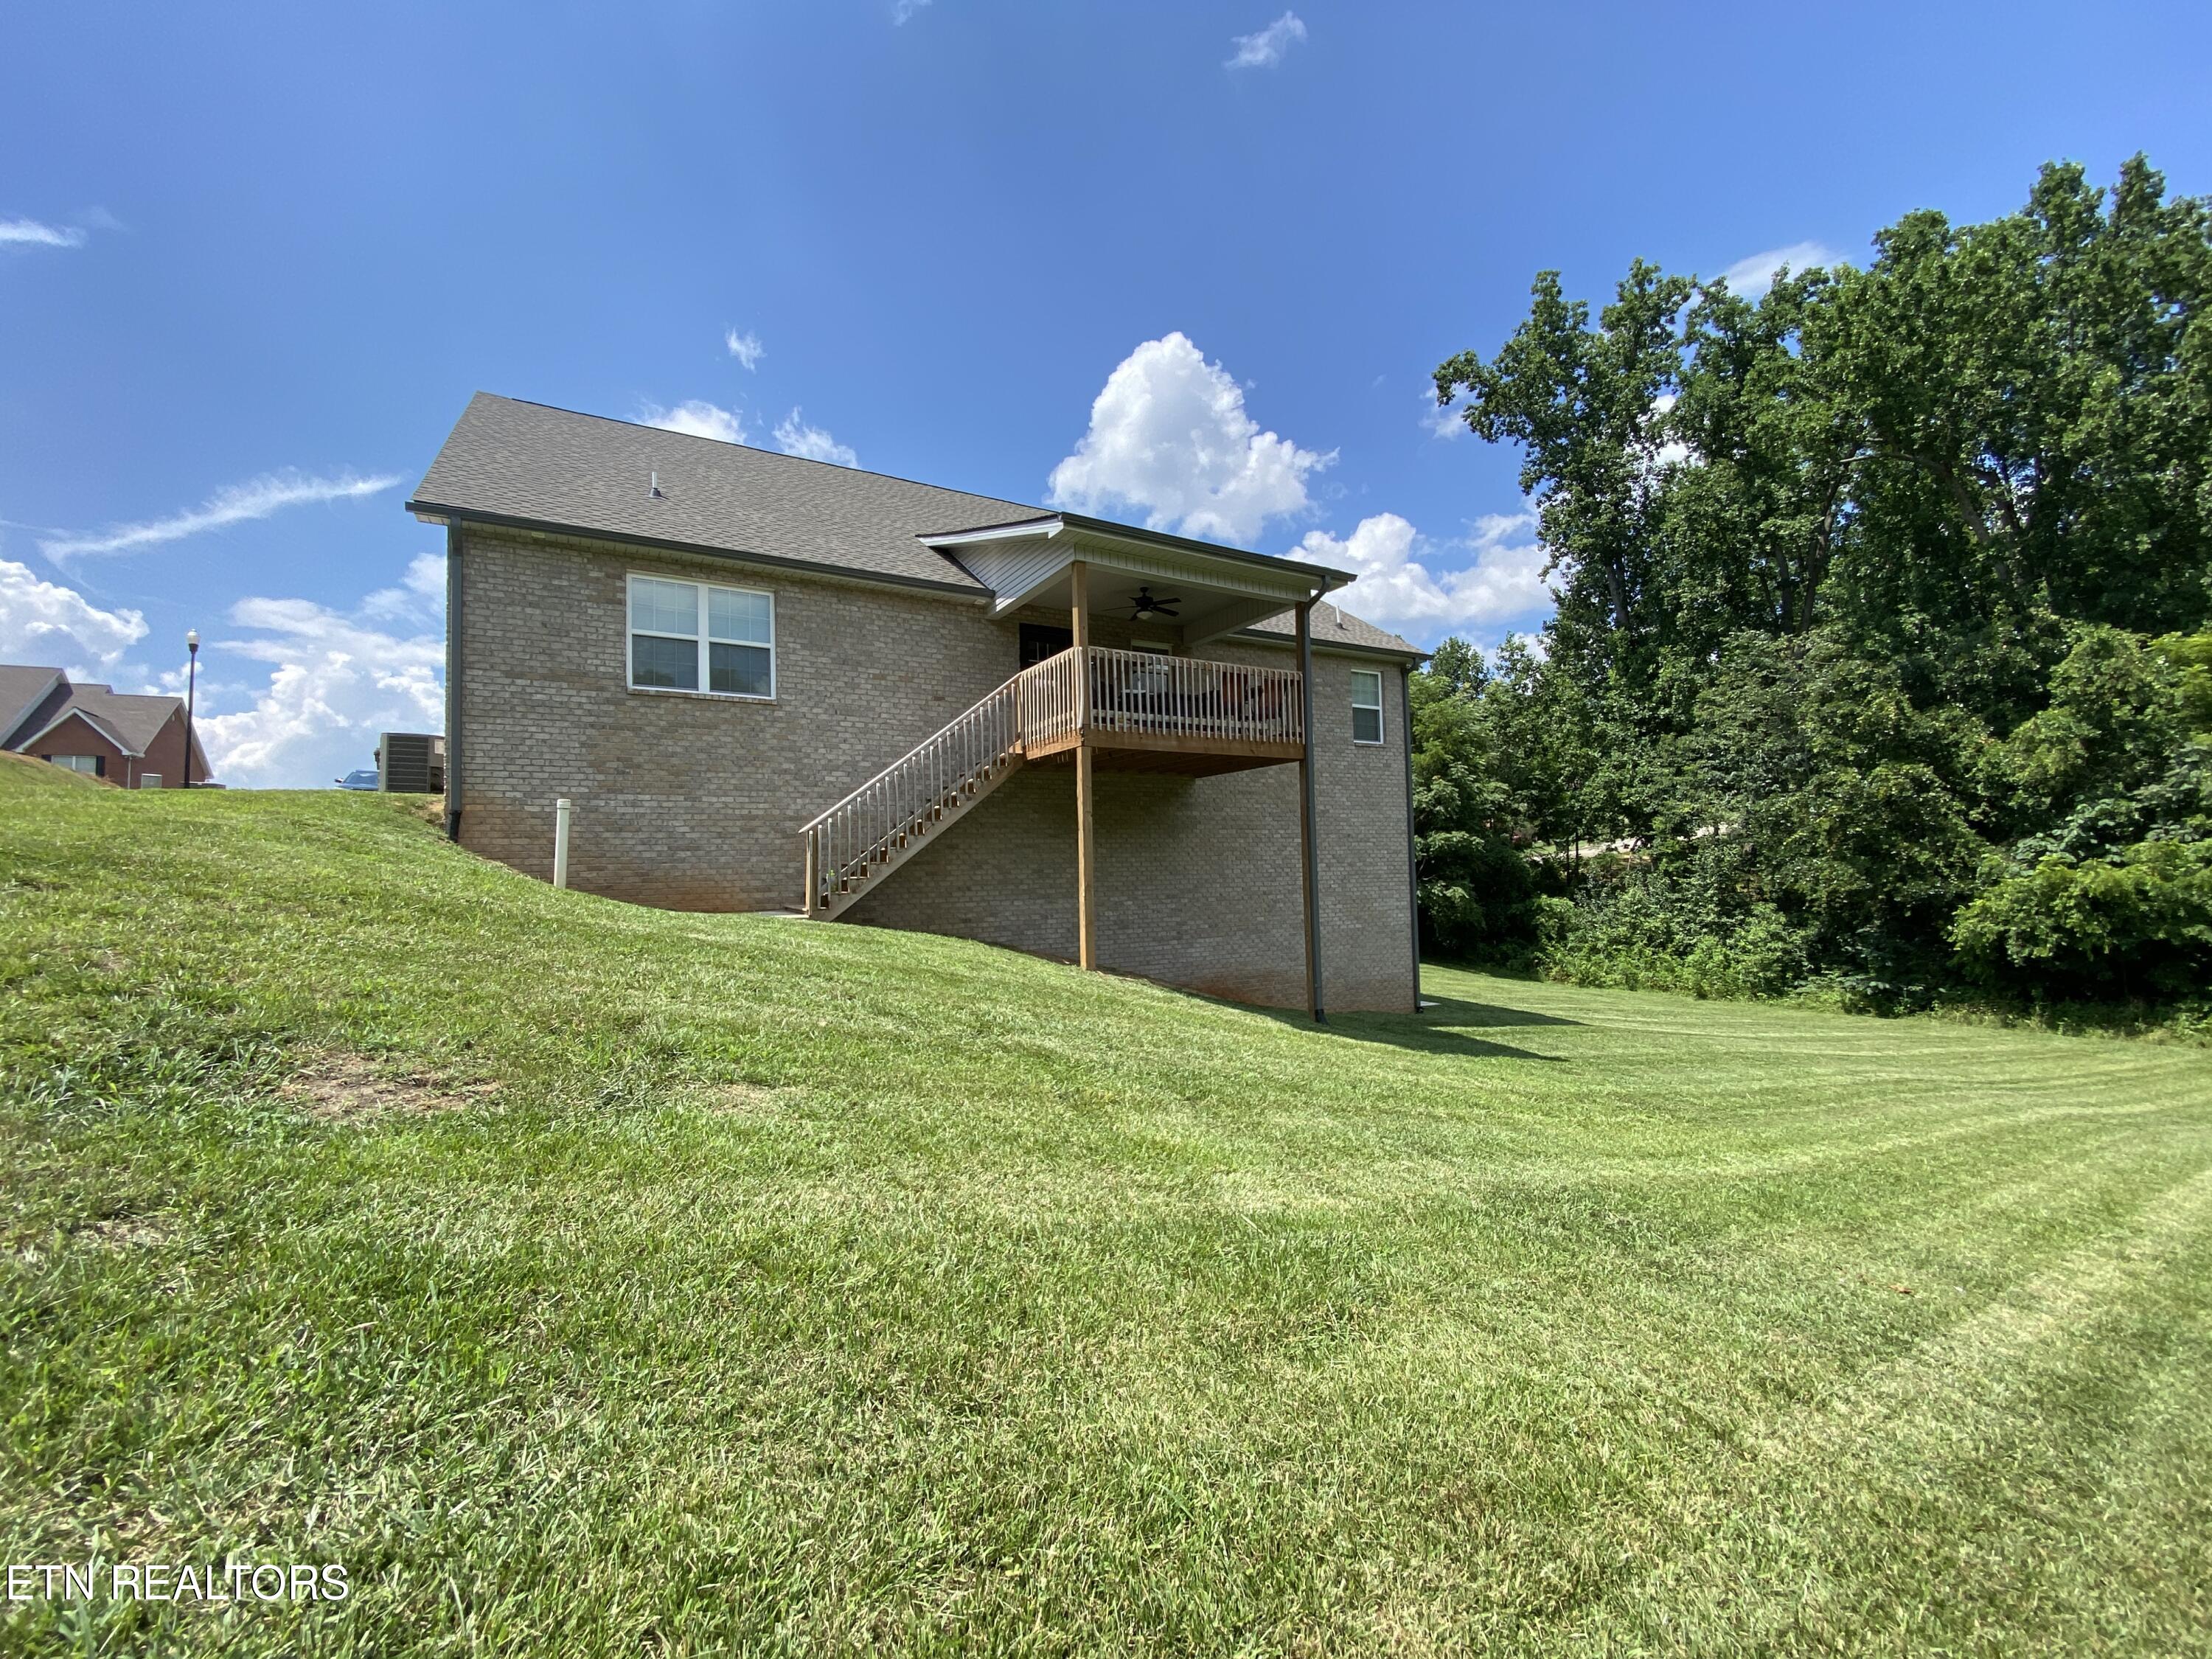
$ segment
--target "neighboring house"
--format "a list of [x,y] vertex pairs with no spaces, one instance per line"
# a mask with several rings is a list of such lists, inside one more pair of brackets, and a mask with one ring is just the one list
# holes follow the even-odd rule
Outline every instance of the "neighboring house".
[[448,532],[447,827],[463,846],[544,877],[552,869],[556,798],[574,800],[570,884],[627,900],[685,909],[767,909],[964,936],[1267,1005],[1407,1010],[1417,1005],[1405,677],[1424,653],[1323,600],[1351,574],[1085,517],[477,393],[408,505]]
[[[0,664],[0,747],[63,765],[126,788],[185,787],[186,717],[184,701],[175,696],[118,694],[105,684],[72,684],[61,669]],[[191,783],[207,782],[209,766],[195,732],[191,737]]]

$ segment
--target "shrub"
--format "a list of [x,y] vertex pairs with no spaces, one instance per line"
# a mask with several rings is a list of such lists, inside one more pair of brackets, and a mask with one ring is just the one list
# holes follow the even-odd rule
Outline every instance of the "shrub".
[[1539,962],[1547,977],[1593,986],[1674,990],[1701,997],[1744,998],[1783,996],[1802,981],[1808,972],[1807,935],[1772,906],[1759,902],[1735,915],[1717,915],[1694,885],[1646,877],[1568,909],[1559,937],[1542,949]]
[[2115,860],[2080,861],[2057,853],[2045,856],[2030,870],[2002,875],[1961,910],[1952,933],[1961,956],[1989,980],[2035,995],[2186,997],[2212,981],[2212,843],[2152,841],[2131,846]]

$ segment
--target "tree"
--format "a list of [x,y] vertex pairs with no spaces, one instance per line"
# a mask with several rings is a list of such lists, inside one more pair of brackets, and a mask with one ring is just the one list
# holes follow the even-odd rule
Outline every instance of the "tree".
[[[1918,211],[1880,234],[1867,268],[1784,272],[1757,301],[1637,261],[1598,315],[1540,274],[1528,318],[1492,358],[1465,351],[1437,368],[1437,390],[1483,438],[1520,445],[1559,606],[1540,643],[1486,665],[1462,647],[1425,675],[1428,835],[1488,836],[1479,845],[1436,839],[1428,858],[1462,924],[1489,911],[1479,884],[1520,894],[1496,862],[1499,846],[1521,856],[1539,895],[1548,878],[1648,954],[1697,937],[1736,937],[1756,912],[1768,937],[1803,942],[1807,970],[1853,975],[1904,995],[1965,971],[2060,974],[2061,953],[1997,950],[1996,900],[1970,929],[1959,918],[1994,881],[2012,896],[2058,890],[2035,860],[2089,844],[2148,893],[2167,878],[2169,854],[2135,856],[2124,826],[2187,824],[2212,686],[2212,335],[2200,319],[2212,278],[2212,213],[2201,199],[2166,198],[2162,179],[2138,156],[2104,192],[2070,164],[2045,167],[2021,211],[1978,226]],[[1574,849],[1601,833],[1641,849],[1604,879],[1639,896],[1593,890]]]

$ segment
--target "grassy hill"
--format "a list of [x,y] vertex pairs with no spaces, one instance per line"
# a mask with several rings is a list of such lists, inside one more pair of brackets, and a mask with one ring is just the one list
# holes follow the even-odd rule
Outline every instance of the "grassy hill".
[[767,919],[666,915],[553,890],[462,854],[390,799],[46,789],[0,768],[0,1134],[9,1247],[0,1273],[0,1551],[9,1561],[341,1562],[352,1593],[339,1605],[0,1604],[5,1646],[91,1651],[406,1652],[2134,1653],[2207,1651],[2212,1588],[2212,1057],[2201,1049],[1525,984],[1431,970],[1431,1015],[1308,1024],[954,941]]

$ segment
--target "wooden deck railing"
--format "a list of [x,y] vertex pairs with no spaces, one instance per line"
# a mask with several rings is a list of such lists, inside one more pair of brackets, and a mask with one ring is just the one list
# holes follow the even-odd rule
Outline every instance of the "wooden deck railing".
[[1300,676],[1294,671],[1093,647],[1090,648],[1088,731],[1096,736],[1116,733],[1239,743],[1302,744],[1304,734]]
[[1299,674],[1290,671],[1093,647],[1067,650],[1024,670],[803,828],[808,915],[833,912],[881,869],[897,862],[937,824],[963,812],[1027,755],[1069,748],[1080,736],[1169,739],[1179,743],[1300,744],[1304,733]]

